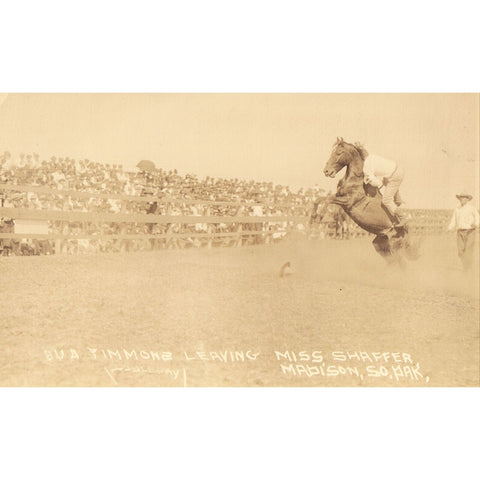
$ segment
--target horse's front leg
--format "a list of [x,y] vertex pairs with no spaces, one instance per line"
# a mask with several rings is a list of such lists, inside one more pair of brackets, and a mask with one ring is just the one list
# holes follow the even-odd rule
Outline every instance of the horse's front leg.
[[341,206],[346,206],[350,203],[351,199],[350,197],[342,195],[341,196],[335,195],[330,201],[330,203]]

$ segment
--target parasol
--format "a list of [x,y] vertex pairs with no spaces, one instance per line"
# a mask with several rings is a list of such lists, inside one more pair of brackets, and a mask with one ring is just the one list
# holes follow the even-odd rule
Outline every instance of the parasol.
[[143,171],[152,171],[156,170],[156,166],[155,165],[152,161],[146,160],[142,160],[137,164],[137,168],[138,168]]

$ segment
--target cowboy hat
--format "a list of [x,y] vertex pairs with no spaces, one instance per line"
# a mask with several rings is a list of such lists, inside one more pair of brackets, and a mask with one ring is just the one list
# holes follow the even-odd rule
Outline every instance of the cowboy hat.
[[464,192],[461,193],[457,194],[456,196],[458,199],[463,198],[467,198],[468,200],[472,200],[473,196]]

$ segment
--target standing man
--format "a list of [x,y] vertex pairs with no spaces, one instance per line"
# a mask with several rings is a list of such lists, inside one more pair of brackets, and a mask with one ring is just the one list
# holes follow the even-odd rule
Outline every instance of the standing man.
[[457,243],[458,255],[462,262],[464,270],[470,270],[472,266],[475,237],[475,230],[479,225],[479,214],[475,207],[468,203],[473,197],[469,194],[462,192],[456,196],[460,203],[460,206],[456,208],[447,229],[450,231],[456,230],[457,234]]

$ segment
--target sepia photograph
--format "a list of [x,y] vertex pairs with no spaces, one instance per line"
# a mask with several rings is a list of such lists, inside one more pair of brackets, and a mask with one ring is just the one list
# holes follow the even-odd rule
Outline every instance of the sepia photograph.
[[0,363],[0,385],[6,387],[480,387],[479,290],[479,94],[467,93],[7,93],[0,95],[0,277],[3,305]]
[[87,478],[332,479],[478,478],[480,355],[479,219],[480,113],[477,15],[470,2],[329,2],[207,1],[67,2],[27,2],[2,4],[0,99],[0,374],[2,478]]

